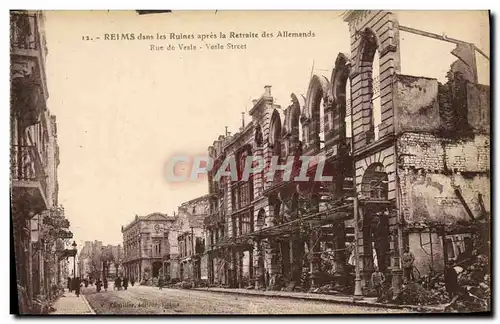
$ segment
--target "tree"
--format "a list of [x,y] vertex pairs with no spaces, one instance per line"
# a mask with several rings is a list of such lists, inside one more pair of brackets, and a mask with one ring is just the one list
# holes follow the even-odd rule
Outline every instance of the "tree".
[[111,246],[106,246],[108,247],[104,247],[102,253],[101,258],[100,258],[103,265],[103,275],[107,277],[109,276],[109,267],[114,260],[114,255],[113,255]]

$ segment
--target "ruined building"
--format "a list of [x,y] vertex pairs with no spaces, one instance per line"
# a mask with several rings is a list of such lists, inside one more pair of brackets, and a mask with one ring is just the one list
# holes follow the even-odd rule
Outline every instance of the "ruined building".
[[[338,53],[331,76],[312,75],[306,95],[292,94],[290,106],[283,110],[274,102],[270,85],[249,111],[252,120],[235,134],[221,135],[208,150],[215,166],[209,173],[210,214],[205,220],[209,283],[230,286],[275,289],[313,288],[326,284],[334,284],[356,294],[367,291],[371,274],[377,265],[397,290],[402,281],[401,258],[405,245],[416,256],[415,269],[421,274],[442,269],[444,262],[467,250],[467,224],[478,219],[488,219],[490,210],[490,89],[478,83],[475,59],[477,51],[475,45],[399,25],[396,14],[385,11],[349,11],[344,14],[344,20],[349,25],[351,49],[349,54]],[[434,78],[401,74],[400,35],[404,32],[452,44],[456,61],[451,65],[445,84]],[[267,161],[264,171],[254,175],[247,181],[233,181],[227,176],[216,182],[214,175],[229,157],[234,157],[240,176],[247,156],[261,156]],[[308,168],[309,182],[294,181],[304,160],[298,157],[303,156],[326,158],[323,175],[332,176],[333,181],[313,181],[318,164],[310,163]],[[281,170],[271,180],[266,177],[272,156],[278,156],[280,163],[294,166],[289,180]]]

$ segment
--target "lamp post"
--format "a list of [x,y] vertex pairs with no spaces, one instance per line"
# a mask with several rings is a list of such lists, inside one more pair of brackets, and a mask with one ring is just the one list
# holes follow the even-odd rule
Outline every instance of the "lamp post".
[[[355,161],[354,133],[354,122],[352,116],[354,116],[353,111],[353,106],[351,103],[351,119],[350,117],[351,125],[351,137],[350,141],[352,158],[353,181],[354,193],[353,209],[354,227],[354,243],[355,271],[355,276],[354,299],[362,299],[362,285],[360,271],[360,262],[359,247],[358,245],[360,240],[359,219],[359,200],[358,193],[356,187],[356,165]],[[352,92],[350,97],[352,99]]]
[[100,261],[102,265],[102,271],[103,281],[106,276],[105,269],[104,253],[104,249],[102,246],[101,248],[101,252]]
[[73,249],[75,253],[74,254],[74,262],[73,277],[76,278],[76,253],[77,245],[75,241],[74,241],[72,245]]

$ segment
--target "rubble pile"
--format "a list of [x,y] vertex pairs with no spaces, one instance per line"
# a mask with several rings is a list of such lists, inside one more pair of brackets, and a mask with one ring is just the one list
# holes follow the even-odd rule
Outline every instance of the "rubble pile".
[[178,282],[172,285],[173,288],[182,289],[190,289],[195,287],[194,282],[190,280],[186,280],[188,281],[184,281]]
[[316,288],[310,292],[321,294],[328,294],[334,291],[334,285],[332,284],[327,284],[320,287]]
[[487,256],[483,255],[479,255],[474,262],[461,272],[458,276],[458,281],[460,285],[465,286],[471,286],[480,287],[482,283],[483,287],[487,286],[488,290],[490,285],[490,278],[489,271],[490,273],[489,265],[489,261]]
[[479,255],[474,262],[461,272],[458,276],[458,283],[465,288],[465,298],[461,298],[451,305],[449,309],[451,311],[463,312],[470,311],[487,311],[490,309],[491,295],[491,277],[489,265],[489,258],[485,255]]
[[438,282],[433,289],[424,288],[420,283],[412,282],[402,287],[401,292],[396,301],[400,304],[413,305],[430,305],[443,304],[449,302],[450,300],[445,287],[444,283]]

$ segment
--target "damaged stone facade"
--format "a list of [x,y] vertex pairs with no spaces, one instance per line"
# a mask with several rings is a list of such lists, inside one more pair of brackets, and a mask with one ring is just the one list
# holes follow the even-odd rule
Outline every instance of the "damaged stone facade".
[[[415,265],[422,275],[430,268],[442,269],[445,250],[457,253],[464,249],[467,233],[453,236],[435,232],[435,224],[447,224],[482,217],[490,211],[490,180],[489,87],[477,84],[473,67],[468,66],[464,46],[459,47],[460,62],[452,64],[447,83],[441,84],[433,78],[400,75],[399,24],[395,15],[387,11],[349,11],[344,17],[350,28],[351,54],[338,53],[330,78],[313,74],[305,95],[292,94],[289,106],[283,110],[276,104],[269,85],[250,111],[251,121],[237,133],[221,135],[208,150],[215,167],[208,173],[210,210],[204,222],[208,280],[210,284],[233,287],[278,290],[314,289],[329,283],[343,291],[353,293],[355,270],[358,266],[363,293],[370,289],[370,276],[377,266],[395,286],[401,283],[401,256],[406,245],[417,258]],[[333,182],[297,182],[285,180],[279,172],[272,180],[264,176],[269,169],[272,156],[279,156],[280,164],[285,164],[288,157],[296,157],[294,167],[300,168],[299,155],[326,157],[326,165],[322,175],[332,175]],[[227,177],[218,182],[213,177],[223,161],[233,156],[240,171],[246,156],[262,156],[266,162],[265,170],[246,181],[232,181]],[[313,179],[316,165],[311,165],[308,173]]]

